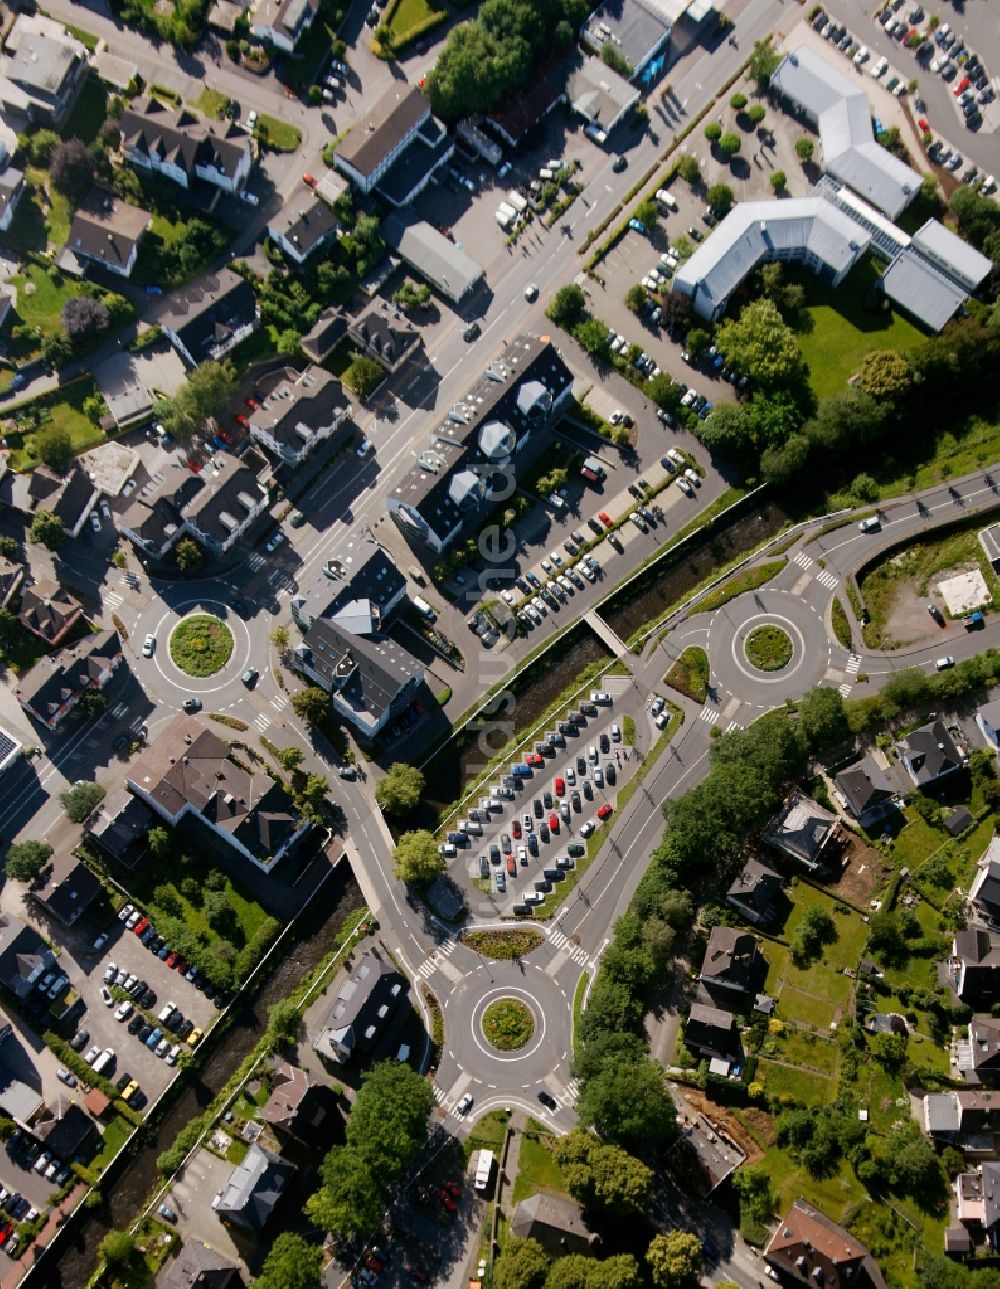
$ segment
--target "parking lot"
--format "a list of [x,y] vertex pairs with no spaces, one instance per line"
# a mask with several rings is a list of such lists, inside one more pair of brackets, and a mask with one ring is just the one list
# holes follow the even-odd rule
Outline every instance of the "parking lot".
[[639,764],[635,751],[626,741],[616,706],[631,685],[627,679],[609,676],[606,689],[581,696],[574,709],[554,723],[513,762],[512,770],[483,785],[478,801],[469,800],[467,818],[452,820],[444,846],[454,848],[453,876],[465,878],[463,885],[490,898],[476,901],[480,912],[527,914],[572,871],[586,852],[584,841],[614,811],[617,793]]

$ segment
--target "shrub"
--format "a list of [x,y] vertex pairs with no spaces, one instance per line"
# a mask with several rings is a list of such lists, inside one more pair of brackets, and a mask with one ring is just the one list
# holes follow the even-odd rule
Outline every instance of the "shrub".
[[745,95],[738,92],[731,97],[729,101],[732,108],[737,111],[742,111],[746,106],[748,101]]
[[711,122],[705,127],[704,132],[705,137],[709,142],[714,144],[720,140],[723,134],[722,127],[716,122]]

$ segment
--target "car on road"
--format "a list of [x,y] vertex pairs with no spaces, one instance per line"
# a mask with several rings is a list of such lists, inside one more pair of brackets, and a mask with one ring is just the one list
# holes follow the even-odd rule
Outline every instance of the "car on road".
[[70,1088],[77,1086],[77,1077],[63,1067],[56,1070],[56,1078]]
[[481,325],[477,322],[473,322],[463,330],[463,341],[470,343],[478,339],[482,335]]
[[156,637],[152,634],[147,634],[142,647],[142,656],[146,658],[151,658],[155,652],[156,642]]
[[195,697],[187,698],[182,705],[185,712],[192,713],[199,711],[202,706],[201,700]]
[[613,173],[622,173],[627,167],[628,163],[627,158],[623,155],[619,154],[615,159],[612,166]]
[[539,289],[537,285],[532,283],[524,288],[524,297],[527,302],[531,303],[538,299]]
[[272,553],[277,550],[280,545],[285,541],[285,535],[279,528],[266,543],[265,549],[268,553]]
[[949,669],[955,666],[955,657],[950,655],[936,659],[935,666],[938,671]]
[[105,1006],[111,1008],[114,1004],[114,999],[109,990],[106,986],[102,986],[100,990],[100,997],[102,1002]]
[[863,533],[870,533],[880,531],[881,525],[880,519],[877,515],[873,515],[861,520],[858,525],[859,530]]
[[259,678],[259,672],[255,667],[250,667],[241,675],[241,683],[248,689],[253,688]]
[[538,1090],[537,1098],[544,1106],[553,1111],[558,1111],[558,1102],[545,1088]]

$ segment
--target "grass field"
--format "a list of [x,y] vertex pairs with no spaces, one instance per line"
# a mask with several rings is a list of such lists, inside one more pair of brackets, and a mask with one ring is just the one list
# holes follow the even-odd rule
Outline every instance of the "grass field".
[[545,1127],[530,1118],[521,1139],[517,1178],[514,1185],[512,1202],[516,1203],[541,1191],[556,1191],[566,1194],[566,1182],[552,1155],[553,1139]]
[[865,1191],[846,1162],[842,1162],[837,1172],[828,1178],[816,1179],[781,1150],[773,1149],[767,1153],[762,1165],[768,1174],[776,1201],[775,1210],[781,1214],[799,1197],[814,1205],[836,1221],[841,1221],[849,1206],[860,1203],[865,1198]]
[[266,114],[260,114],[258,118],[258,126],[267,129],[266,146],[276,152],[295,152],[302,142],[302,133],[295,126]]
[[400,0],[392,9],[388,18],[388,27],[392,37],[393,48],[398,49],[407,44],[416,32],[425,29],[425,25],[431,19],[439,16],[443,18],[446,13],[446,9],[430,0]]
[[87,287],[55,268],[46,269],[35,263],[27,263],[21,273],[13,275],[12,284],[17,288],[17,305],[16,312],[22,324],[39,328],[44,337],[62,333],[61,309],[69,299],[92,293]]
[[836,928],[837,938],[832,944],[824,946],[822,960],[824,966],[839,970],[845,967],[856,968],[868,936],[868,928],[859,915],[851,911],[839,913],[837,902],[824,892],[799,881],[790,893],[794,907],[786,923],[785,938],[792,940],[805,909],[814,904],[821,906],[833,919]]
[[781,1018],[816,1026],[819,1029],[827,1029],[834,1018],[836,1007],[830,1000],[817,997],[786,983],[781,990],[780,1011]]
[[195,102],[194,106],[205,115],[213,119],[219,120],[223,118],[228,100],[227,96],[209,87],[205,87]]
[[865,354],[874,349],[895,349],[903,352],[924,338],[924,333],[896,312],[867,313],[864,303],[879,274],[872,262],[866,258],[858,264],[837,288],[822,285],[809,271],[787,268],[787,280],[801,282],[806,294],[805,325],[795,333],[810,369],[810,384],[818,397],[823,398],[843,392],[849,377],[856,372]]
[[786,1066],[763,1057],[758,1060],[757,1077],[764,1083],[766,1094],[770,1097],[784,1097],[808,1105],[825,1105],[832,1099],[836,1090],[834,1081],[830,1077],[799,1068]]
[[467,1163],[475,1151],[481,1149],[491,1149],[497,1157],[501,1151],[509,1116],[506,1111],[497,1110],[489,1113],[477,1121],[463,1144],[463,1152]]
[[69,432],[74,452],[79,453],[106,441],[105,433],[82,411],[85,398],[97,392],[93,380],[89,378],[7,410],[7,415],[14,418],[17,430],[6,435],[11,448],[11,464],[15,470],[30,469],[35,462],[34,454],[29,450],[29,442],[37,421],[38,427],[58,426]]
[[664,677],[664,684],[687,696],[696,702],[704,702],[707,695],[710,682],[710,668],[707,653],[698,646],[686,648]]

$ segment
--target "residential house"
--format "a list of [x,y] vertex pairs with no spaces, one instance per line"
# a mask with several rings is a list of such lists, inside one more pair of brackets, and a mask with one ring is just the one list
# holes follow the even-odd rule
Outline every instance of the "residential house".
[[257,0],[253,12],[251,31],[255,37],[286,53],[292,53],[301,37],[313,24],[319,7],[318,0]]
[[25,629],[42,639],[53,648],[61,645],[83,616],[83,607],[72,595],[52,579],[43,578],[22,588],[18,617]]
[[75,212],[67,245],[74,256],[98,264],[118,276],[129,277],[135,265],[141,240],[152,224],[152,216],[149,212],[121,200],[106,189],[95,187]]
[[507,94],[489,110],[485,123],[490,132],[500,138],[512,149],[517,149],[537,132],[542,122],[560,105],[566,102],[566,81],[573,55],[559,47],[535,67],[528,83]]
[[977,869],[969,891],[969,902],[978,917],[989,926],[1000,929],[1000,838],[994,837],[978,862]]
[[949,966],[953,987],[962,1001],[974,1006],[981,1003],[992,1004],[994,998],[1000,1000],[1000,935],[996,935],[982,927],[971,927],[955,933],[953,941],[952,955]]
[[292,618],[305,631],[316,618],[329,618],[352,634],[370,634],[387,627],[390,616],[404,598],[407,584],[405,576],[383,548],[371,539],[351,537],[315,574],[300,584],[290,603]]
[[131,794],[123,785],[113,786],[86,824],[87,836],[99,845],[106,854],[131,868],[139,853],[145,850],[148,831],[155,819],[153,812],[137,797]]
[[395,372],[412,356],[416,355],[422,349],[422,337],[420,331],[407,321],[400,311],[393,309],[382,299],[372,302],[366,310],[349,324],[348,333],[350,338],[367,356],[376,360],[390,372]]
[[867,830],[897,809],[898,791],[884,768],[870,753],[856,764],[838,774],[833,781],[835,794],[845,809]]
[[[9,231],[25,188],[23,172],[7,164],[0,172],[0,231],[5,232]],[[15,298],[13,289],[8,284],[4,284],[3,298],[8,302],[2,311],[4,319]]]
[[[961,1227],[967,1235],[973,1233],[980,1238],[985,1237],[994,1250],[1000,1245],[1000,1163],[993,1161],[981,1161],[975,1171],[960,1173],[955,1180],[956,1214]],[[961,1251],[971,1251],[971,1246]]]
[[270,502],[270,495],[253,470],[233,456],[218,454],[198,477],[203,486],[186,501],[179,513],[185,527],[211,554],[222,555],[234,545],[266,510]]
[[925,788],[965,767],[965,760],[944,723],[941,719],[935,719],[904,737],[897,744],[901,760],[914,784],[919,788]]
[[420,220],[409,212],[394,211],[384,221],[381,231],[383,238],[403,262],[423,278],[437,293],[456,306],[472,294],[484,281],[485,269],[462,249],[426,220]]
[[244,1284],[238,1264],[197,1239],[188,1237],[184,1242],[177,1257],[167,1262],[157,1274],[154,1280],[154,1289],[244,1289]]
[[25,577],[25,567],[0,555],[0,607],[6,608],[10,603]]
[[540,1193],[518,1202],[512,1216],[510,1227],[511,1234],[520,1239],[532,1239],[538,1241],[550,1256],[561,1257],[565,1255],[590,1252],[596,1237],[588,1228],[581,1206],[564,1196]]
[[87,78],[89,66],[87,48],[60,23],[39,13],[19,13],[6,37],[4,50],[0,57],[0,111],[11,121],[16,121],[19,129],[29,124],[49,126],[57,130],[62,128]]
[[766,964],[755,937],[751,933],[730,927],[716,926],[711,929],[700,973],[700,980],[710,992],[721,990],[727,995],[744,996],[754,994],[766,973]]
[[288,258],[301,265],[314,253],[332,240],[340,226],[340,221],[329,206],[316,195],[311,187],[300,187],[272,218],[268,225],[268,234]]
[[93,872],[70,854],[60,853],[53,857],[48,878],[44,887],[34,895],[46,912],[69,930],[103,895],[102,883]]
[[260,1234],[268,1223],[283,1193],[296,1171],[292,1164],[255,1142],[250,1147],[242,1162],[235,1167],[227,1184],[212,1200],[212,1207],[221,1220],[251,1233]]
[[12,914],[0,914],[0,984],[21,1000],[27,999],[38,980],[55,966],[56,960],[50,948],[39,936],[35,930]]
[[353,428],[347,423],[351,410],[351,403],[340,382],[322,367],[311,364],[300,373],[289,366],[259,378],[256,391],[264,395],[249,413],[249,430],[252,438],[287,465],[300,465],[320,445],[340,433],[346,441]]
[[749,859],[733,881],[726,895],[726,900],[742,916],[756,925],[767,924],[774,915],[775,900],[783,889],[783,881],[777,873],[757,859]]
[[702,1003],[693,1003],[684,1030],[684,1045],[697,1057],[710,1060],[720,1059],[729,1064],[738,1053],[740,1046],[739,1033],[732,1013]]
[[16,694],[23,708],[49,730],[56,730],[88,691],[105,689],[124,658],[118,631],[104,631],[87,635],[79,642],[41,660],[19,680]]
[[133,543],[141,554],[154,559],[163,559],[187,530],[183,516],[183,512],[188,503],[204,489],[205,485],[200,475],[196,475],[182,465],[175,464],[164,467],[162,482],[151,482],[143,486],[124,511],[118,515],[118,530]]
[[589,124],[608,134],[623,120],[639,101],[641,91],[598,57],[579,57],[572,67],[566,85],[567,98],[573,111]]
[[283,785],[260,771],[248,771],[232,759],[229,744],[193,717],[178,715],[159,733],[155,741],[129,764],[125,785],[155,813],[173,826],[192,816],[262,871],[270,871],[308,831],[311,825],[300,816]]
[[1000,751],[1000,697],[982,705],[978,709],[976,715],[976,722],[989,746],[995,751]]
[[272,1075],[270,1096],[258,1113],[258,1118],[272,1127],[279,1136],[286,1135],[307,1142],[312,1141],[333,1109],[333,1096],[330,1088],[312,1083],[305,1071],[284,1061],[279,1061]]
[[508,497],[516,458],[527,450],[536,451],[566,409],[572,393],[572,374],[550,340],[523,334],[513,339],[417,448],[417,462],[387,497],[388,510],[408,539],[439,555],[469,529],[480,527],[501,496]]
[[969,1023],[966,1035],[957,1042],[957,1066],[960,1074],[967,1084],[982,1084],[992,1087],[1000,1083],[1000,1019],[987,1015],[973,1016]]
[[408,988],[407,981],[390,962],[375,956],[373,952],[365,952],[351,975],[343,984],[312,1042],[313,1050],[340,1065],[356,1055],[369,1053],[386,1030],[400,1003],[405,999]]
[[65,474],[61,474],[44,465],[37,466],[28,477],[16,476],[11,482],[10,502],[14,507],[32,516],[43,510],[55,514],[62,522],[68,534],[74,537],[79,536],[97,501],[98,493],[92,481],[79,464],[74,463]]
[[791,794],[761,834],[765,840],[812,872],[829,867],[831,849],[839,834],[839,824],[836,816],[800,791],[796,789]]
[[350,723],[361,736],[370,741],[376,738],[390,722],[390,718],[403,712],[411,706],[424,679],[424,665],[391,637],[375,630],[365,634],[346,629],[338,622],[327,618],[316,618],[309,627],[301,643],[294,648],[292,656],[295,669],[329,694],[334,711]]
[[237,194],[246,183],[253,163],[253,153],[250,137],[243,128],[230,121],[223,123],[207,122],[186,108],[173,109],[155,98],[151,97],[135,106],[126,107],[120,118],[121,145],[125,159],[138,168],[158,174],[188,190],[200,179],[230,194]]
[[365,195],[375,192],[393,206],[400,207],[410,204],[430,181],[434,173],[450,159],[454,151],[454,145],[441,123],[432,115],[428,101],[419,87],[399,83],[392,86],[349,131],[334,153],[334,165]]
[[811,1289],[886,1289],[884,1278],[870,1251],[846,1230],[800,1198],[795,1201],[779,1223],[764,1252],[767,1263],[776,1270],[780,1279],[807,1285]]
[[94,1153],[100,1138],[96,1123],[78,1104],[67,1095],[60,1093],[52,1105],[46,1107],[45,1115],[33,1126],[33,1135],[41,1141],[44,1149],[65,1163],[72,1161],[85,1161]]
[[905,1017],[895,1012],[874,1012],[869,1015],[865,1022],[865,1029],[872,1035],[882,1034],[887,1035],[894,1034],[903,1038],[907,1038],[909,1033]]
[[170,342],[191,367],[195,367],[207,360],[219,360],[255,330],[259,324],[259,310],[252,286],[232,270],[225,268],[215,273],[206,275],[170,293],[165,307],[156,318]]
[[926,1094],[915,1110],[925,1132],[939,1145],[951,1144],[968,1153],[991,1154],[995,1152],[996,1134],[1000,1128],[1000,1098],[995,1098],[990,1090],[970,1089]]
[[322,312],[313,326],[302,338],[300,346],[305,354],[315,363],[323,363],[347,332],[347,319],[342,309],[338,306],[331,306]]
[[13,1037],[13,1027],[4,1013],[0,1012],[0,1113],[22,1128],[27,1128],[34,1120],[44,1103],[40,1090],[42,1081],[26,1049],[18,1050],[17,1041],[9,1042]]

